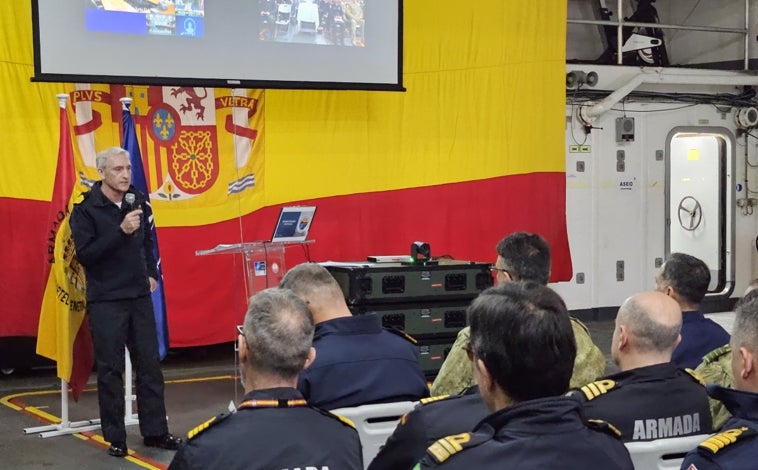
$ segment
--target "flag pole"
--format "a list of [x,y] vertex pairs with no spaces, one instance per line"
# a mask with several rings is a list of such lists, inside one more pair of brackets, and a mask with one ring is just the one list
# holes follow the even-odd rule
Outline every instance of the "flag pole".
[[[125,350],[125,370],[124,374],[125,386],[125,411],[124,420],[126,425],[136,424],[140,423],[137,417],[133,412],[133,403],[136,399],[133,389],[132,366],[128,349],[127,347]],[[122,103],[122,111],[126,111],[133,100],[129,97],[123,97],[118,100]]]
[[[100,419],[93,419],[71,422],[69,416],[69,410],[68,393],[69,385],[66,380],[61,379],[60,395],[61,397],[61,414],[60,423],[56,424],[26,428],[24,430],[24,434],[30,434],[39,433],[40,437],[44,438],[95,430],[100,429]],[[64,110],[66,109],[69,96],[65,93],[61,93],[56,95],[60,109]]]

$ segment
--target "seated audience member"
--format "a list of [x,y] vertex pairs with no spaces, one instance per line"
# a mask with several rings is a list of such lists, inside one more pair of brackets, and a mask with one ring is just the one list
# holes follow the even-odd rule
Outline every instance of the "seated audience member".
[[[410,469],[423,455],[426,448],[435,441],[445,436],[471,430],[490,412],[480,397],[478,386],[471,386],[459,395],[444,395],[423,399],[415,409],[402,418],[398,426],[369,466],[369,470]],[[472,361],[464,355],[470,369]],[[469,334],[464,337],[469,341]],[[576,371],[576,360],[574,368]]]
[[[708,353],[694,371],[708,384],[717,384],[727,388],[731,388],[733,383],[731,364],[732,360],[731,346],[727,344]],[[720,429],[731,416],[722,402],[711,397],[709,399],[713,421],[713,426],[715,430]],[[746,299],[749,293],[758,287],[758,279],[753,279],[744,292],[743,297],[737,304],[735,308]]]
[[682,311],[681,343],[675,348],[671,361],[681,368],[695,368],[709,352],[729,342],[729,335],[720,325],[709,319],[699,310],[700,304],[707,292],[711,277],[708,266],[698,258],[682,253],[673,253],[662,266],[656,278],[656,290],[662,292],[676,300]]
[[169,470],[198,469],[287,469],[302,468],[363,469],[361,446],[356,430],[347,422],[327,412],[310,407],[295,387],[298,374],[312,362],[315,354],[311,345],[314,329],[312,317],[304,302],[288,289],[267,289],[252,297],[237,343],[241,378],[246,394],[234,413],[218,415],[189,432],[187,441],[180,449],[169,466]]
[[679,341],[682,318],[680,309],[676,302],[659,292],[646,292],[634,295],[623,303],[617,314],[611,347],[612,358],[621,371],[584,386],[571,394],[583,403],[584,413],[587,418],[605,420],[621,431],[624,441],[642,441],[707,433],[712,431],[712,423],[707,394],[701,379],[691,370],[681,370],[671,363],[671,354]]
[[714,470],[718,469],[745,470],[758,468],[758,292],[754,291],[747,294],[736,308],[735,322],[730,342],[733,358],[732,362],[733,388],[727,388],[717,385],[708,385],[707,389],[710,396],[722,401],[732,416],[726,423],[722,432],[706,440],[687,455],[681,467],[684,470]]
[[313,345],[316,351],[315,361],[299,376],[298,388],[311,405],[326,409],[331,409],[375,403],[403,401],[415,401],[429,395],[425,378],[418,363],[418,350],[412,339],[396,331],[382,328],[380,316],[370,314],[353,316],[348,308],[339,285],[325,268],[316,263],[305,263],[292,268],[282,279],[280,287],[289,288],[307,303],[316,324]]
[[[731,347],[727,344],[712,351],[706,355],[701,363],[695,369],[695,373],[707,384],[716,384],[726,387],[732,387],[732,381],[731,362],[732,360]],[[709,396],[709,404],[710,406],[714,430],[720,429],[731,416],[722,402]]]
[[472,386],[459,395],[447,395],[425,398],[410,412],[403,416],[395,430],[369,466],[367,470],[397,470],[410,469],[420,460],[428,446],[437,440],[446,436],[472,430],[489,412],[481,397],[477,386]]
[[565,304],[555,292],[537,283],[517,283],[513,282],[488,289],[476,298],[468,309],[471,343],[467,349],[483,401],[492,413],[484,418],[472,432],[448,436],[437,441],[429,447],[416,468],[475,469],[529,469],[556,468],[579,469],[595,468],[610,469],[633,469],[632,464],[626,449],[613,428],[600,421],[588,422],[584,420],[579,402],[564,395],[568,389],[576,352],[574,337]]
[[[522,232],[515,232],[502,239],[497,245],[497,259],[493,268],[496,272],[496,284],[512,281],[532,281],[545,285],[549,282],[551,259],[549,246],[540,235]],[[460,331],[431,388],[432,395],[457,394],[474,383],[470,362],[467,358],[464,348],[469,342],[470,329],[466,327]],[[605,371],[605,360],[601,351],[593,342],[585,325],[571,316],[571,324],[577,345],[577,352],[571,382],[571,388],[577,388],[603,375]]]

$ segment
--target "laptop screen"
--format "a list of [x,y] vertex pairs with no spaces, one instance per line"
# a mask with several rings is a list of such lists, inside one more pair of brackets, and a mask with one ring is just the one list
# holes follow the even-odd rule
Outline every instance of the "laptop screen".
[[291,206],[282,208],[271,240],[272,242],[293,241],[305,241],[312,223],[316,208],[315,206]]

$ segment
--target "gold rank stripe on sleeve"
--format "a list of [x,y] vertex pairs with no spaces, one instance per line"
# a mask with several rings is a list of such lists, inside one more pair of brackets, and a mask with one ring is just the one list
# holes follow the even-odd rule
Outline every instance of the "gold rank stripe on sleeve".
[[463,445],[471,441],[471,433],[462,433],[462,434],[452,435],[438,440],[427,449],[427,453],[438,463],[442,463],[451,456],[459,452],[463,449]]
[[307,406],[307,403],[305,399],[276,400],[260,400],[255,399],[251,400],[247,400],[241,403],[238,407],[238,409],[251,408],[286,408]]
[[757,432],[747,427],[739,427],[741,428],[730,429],[715,435],[704,441],[698,446],[698,448],[706,451],[715,454],[724,448],[742,439],[756,435]]
[[448,398],[452,395],[446,394],[444,395],[438,395],[430,397],[420,399],[420,403],[423,404],[427,404],[443,400]]
[[612,380],[608,380],[606,379],[593,382],[581,387],[581,390],[584,394],[587,400],[591,400],[597,397],[606,393],[616,386],[616,383]]
[[220,418],[219,415],[215,417],[211,418],[197,426],[189,431],[187,435],[188,439],[192,439],[210,427],[216,420]]
[[344,424],[345,424],[354,429],[356,429],[354,422],[350,419],[344,416],[334,413],[330,413],[334,416],[340,421]]
[[384,330],[395,334],[405,339],[415,345],[417,345],[418,341],[413,337],[406,333],[402,330],[396,327],[388,327]]
[[689,368],[685,368],[684,370],[699,383],[705,387],[706,383],[703,379],[698,373],[693,370]]
[[591,428],[600,430],[608,433],[617,437],[621,437],[622,434],[619,429],[610,423],[606,421],[597,419],[587,419],[588,423]]

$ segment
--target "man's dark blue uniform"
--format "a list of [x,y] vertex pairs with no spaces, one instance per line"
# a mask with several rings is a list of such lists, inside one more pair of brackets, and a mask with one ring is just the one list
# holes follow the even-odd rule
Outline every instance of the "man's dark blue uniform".
[[399,470],[412,468],[421,458],[426,450],[433,442],[446,436],[473,430],[477,423],[490,413],[478,392],[478,387],[474,386],[459,395],[446,395],[422,399],[418,406],[403,417],[395,430],[369,466],[367,470]]
[[430,447],[416,468],[475,469],[490,468],[539,469],[555,468],[578,469],[601,468],[606,470],[625,469],[632,470],[633,466],[627,450],[612,427],[602,422],[584,422],[580,404],[570,397],[551,397],[526,401],[502,409],[486,417],[473,432],[449,436],[438,441]]
[[712,432],[712,421],[708,399],[704,385],[694,372],[682,370],[669,362],[636,368],[610,375],[591,383],[572,393],[573,397],[583,403],[583,412],[587,418],[604,420],[616,427],[622,433],[623,441],[643,441],[669,437],[703,434]]
[[347,421],[329,413],[308,406],[301,394],[296,389],[283,387],[258,390],[247,394],[235,413],[219,415],[194,429],[188,434],[188,439],[178,451],[170,465],[169,470],[209,469],[246,470],[294,469],[318,468],[359,470],[363,468],[360,442],[357,432]]
[[706,440],[686,456],[681,468],[685,470],[689,469],[700,470],[752,470],[758,466],[758,394],[749,392],[726,388],[716,385],[707,385],[707,391],[711,397],[722,401],[732,416],[725,424],[722,432]]
[[375,403],[415,400],[428,396],[428,386],[418,363],[416,345],[402,335],[382,328],[380,319],[375,313],[332,319],[316,324],[313,345],[316,351],[316,360],[299,375],[298,388],[311,405],[326,409],[331,409]]
[[143,210],[141,227],[132,234],[125,234],[119,226],[130,208],[120,208],[106,197],[102,190],[102,182],[98,180],[84,196],[84,200],[73,207],[70,224],[78,258],[85,270],[88,319],[93,341],[98,381],[98,397],[103,435],[106,440],[123,448],[125,454],[126,431],[124,425],[124,345],[128,347],[131,359],[135,366],[140,429],[143,437],[150,438],[166,435],[168,431],[164,398],[164,382],[159,362],[157,336],[150,289],[149,277],[157,279],[157,266],[153,254],[153,242],[148,220],[152,215],[143,195],[131,185],[128,191],[136,195],[135,208],[140,206]]
[[729,343],[730,336],[722,327],[712,320],[705,317],[701,311],[688,311],[682,313],[681,341],[674,350],[671,362],[682,368],[696,368],[702,361],[704,356],[713,350]]

